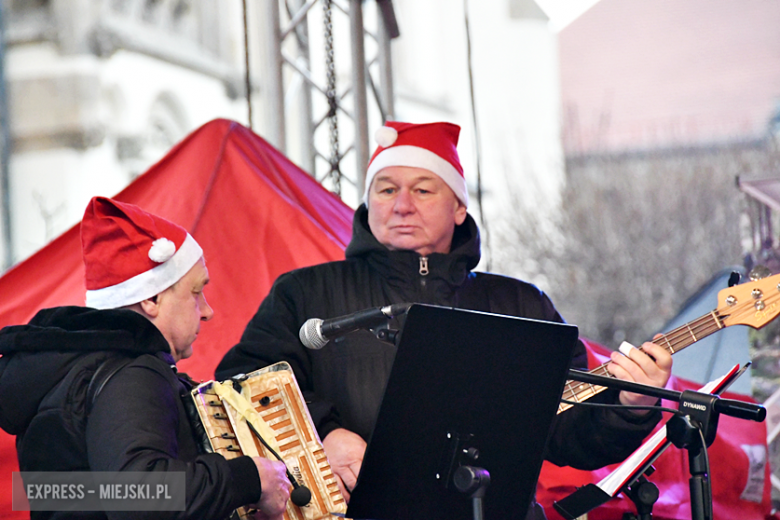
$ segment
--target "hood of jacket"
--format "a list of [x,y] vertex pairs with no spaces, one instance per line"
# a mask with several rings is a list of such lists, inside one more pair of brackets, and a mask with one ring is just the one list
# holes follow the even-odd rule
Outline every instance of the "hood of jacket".
[[69,371],[86,354],[98,352],[121,352],[130,355],[152,354],[158,352],[169,352],[170,346],[157,328],[147,319],[138,313],[128,310],[100,310],[72,306],[41,310],[27,325],[9,326],[0,330],[0,419],[0,427],[9,433],[16,435],[24,431],[37,412],[39,405],[46,395],[67,375]]
[[[382,274],[390,285],[405,286],[409,284],[410,275],[419,272],[422,258],[418,252],[407,250],[390,250],[376,239],[368,226],[368,209],[363,203],[356,211],[353,218],[352,239],[345,252],[347,260],[361,258],[368,262],[374,270]],[[477,265],[481,257],[479,232],[475,220],[468,214],[466,220],[455,228],[450,254],[433,253],[426,257],[429,271],[427,278],[441,288],[448,287],[453,289],[462,285],[470,273]]]

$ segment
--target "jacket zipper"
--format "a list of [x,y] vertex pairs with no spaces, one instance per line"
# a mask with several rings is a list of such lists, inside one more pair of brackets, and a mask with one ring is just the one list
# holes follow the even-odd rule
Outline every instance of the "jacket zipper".
[[429,274],[428,262],[428,258],[425,256],[421,256],[420,259],[420,267],[419,271],[420,275],[425,276]]
[[421,289],[425,290],[427,283],[426,285],[426,280],[427,279],[423,278],[429,274],[428,261],[428,256],[420,256],[420,263],[419,274],[423,277],[420,281]]

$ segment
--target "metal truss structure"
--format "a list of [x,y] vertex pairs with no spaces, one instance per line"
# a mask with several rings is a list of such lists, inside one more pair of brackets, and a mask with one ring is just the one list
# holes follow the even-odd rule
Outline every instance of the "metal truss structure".
[[[373,7],[362,0],[261,0],[261,34],[264,39],[262,108],[265,117],[268,140],[288,156],[294,156],[300,165],[333,192],[341,196],[343,183],[350,183],[361,196],[364,190],[364,172],[369,159],[369,118],[378,116],[383,121],[393,118],[394,108],[390,40],[399,35],[391,0],[375,0]],[[376,7],[374,23],[364,23],[364,12]],[[349,46],[349,68],[341,67],[346,58],[344,50]],[[348,43],[344,44],[344,36],[348,33]],[[316,32],[320,33],[319,39],[312,35]]]

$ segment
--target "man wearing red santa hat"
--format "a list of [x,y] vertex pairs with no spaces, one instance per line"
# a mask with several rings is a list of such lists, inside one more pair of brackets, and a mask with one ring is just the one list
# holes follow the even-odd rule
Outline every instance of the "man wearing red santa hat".
[[[346,259],[292,271],[279,277],[246,329],[239,344],[226,354],[216,371],[219,379],[284,360],[292,364],[333,469],[347,498],[355,484],[393,362],[394,351],[365,330],[346,335],[320,351],[304,348],[297,332],[309,318],[330,318],[396,303],[415,302],[557,322],[564,321],[546,295],[534,285],[508,277],[473,271],[481,258],[478,227],[468,212],[468,190],[456,148],[460,127],[449,123],[414,124],[390,121],[377,132],[378,147],[367,168],[365,200],[354,215],[352,239],[346,251]],[[660,412],[640,413],[624,410],[588,410],[575,408],[556,418],[549,440],[547,458],[556,464],[591,469],[622,460],[634,450],[660,419]],[[642,349],[614,355],[608,370],[619,378],[664,387],[670,375],[672,360],[664,348],[646,342]],[[653,405],[657,400],[636,394],[605,392],[600,399],[622,404]],[[586,366],[585,347],[579,342],[572,366]],[[527,514],[528,519],[545,518],[542,509],[533,503]],[[399,322],[394,319],[389,326],[399,329]]]
[[[291,486],[283,462],[244,456],[229,460],[217,454],[201,455],[182,398],[190,388],[189,380],[176,372],[176,362],[190,356],[202,322],[210,320],[214,314],[203,293],[209,277],[201,248],[184,228],[129,204],[97,196],[90,201],[81,224],[87,307],[63,307],[41,310],[28,325],[7,327],[0,332],[0,427],[17,437],[17,450],[21,472],[84,471],[183,472],[186,492],[183,511],[174,512],[177,518],[227,518],[236,507],[255,504],[267,518],[282,520]],[[63,511],[32,511],[32,518],[68,518],[75,513]],[[159,511],[133,512],[133,518],[162,516]],[[79,513],[79,518],[107,518],[106,512]]]

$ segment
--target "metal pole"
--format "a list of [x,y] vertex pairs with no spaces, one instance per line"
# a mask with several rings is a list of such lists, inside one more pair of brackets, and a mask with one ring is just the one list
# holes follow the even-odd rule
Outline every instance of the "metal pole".
[[[298,99],[299,105],[297,109],[300,128],[299,134],[301,138],[301,148],[300,165],[312,175],[315,175],[314,130],[311,86],[306,81],[302,81],[300,93]],[[295,27],[295,33],[299,58],[305,63],[305,70],[311,70],[309,46],[309,37],[307,19],[305,19]],[[297,11],[305,6],[304,0],[292,0],[291,4]]]
[[365,171],[369,160],[368,139],[368,121],[365,54],[364,43],[364,28],[362,6],[362,0],[350,0],[350,8],[349,12],[352,49],[352,84],[354,104],[355,132],[354,140],[356,155],[357,190],[360,198],[364,192],[365,188]]
[[474,128],[475,150],[477,181],[477,198],[482,235],[482,246],[483,256],[486,260],[486,270],[490,272],[492,264],[492,253],[489,229],[484,210],[481,168],[481,152],[480,131],[477,118],[477,113],[474,89],[474,77],[472,63],[472,53],[468,9],[468,0],[464,0],[464,14],[467,54],[467,64],[469,79],[469,89],[471,104],[472,119]]
[[248,15],[247,0],[243,0],[242,4],[243,12],[244,47],[245,69],[245,87],[246,91],[245,95],[247,104],[248,128],[253,131],[253,121],[251,92],[252,88],[251,79],[249,40]]
[[378,39],[379,51],[380,85],[381,101],[387,120],[395,120],[394,109],[394,92],[392,68],[391,39],[387,27],[384,13],[381,9],[377,9],[378,21],[377,39]]
[[282,72],[281,36],[279,6],[278,0],[261,0],[265,8],[261,16],[261,20],[268,43],[266,47],[266,70],[265,79],[267,91],[263,97],[265,99],[269,130],[268,140],[283,153],[286,153],[285,126],[284,99]]
[[0,192],[2,196],[2,231],[4,247],[3,264],[3,270],[10,268],[13,263],[14,256],[13,251],[10,200],[10,170],[9,166],[10,160],[11,144],[6,85],[5,64],[5,22],[3,5],[0,1],[0,131],[2,142],[0,153]]

